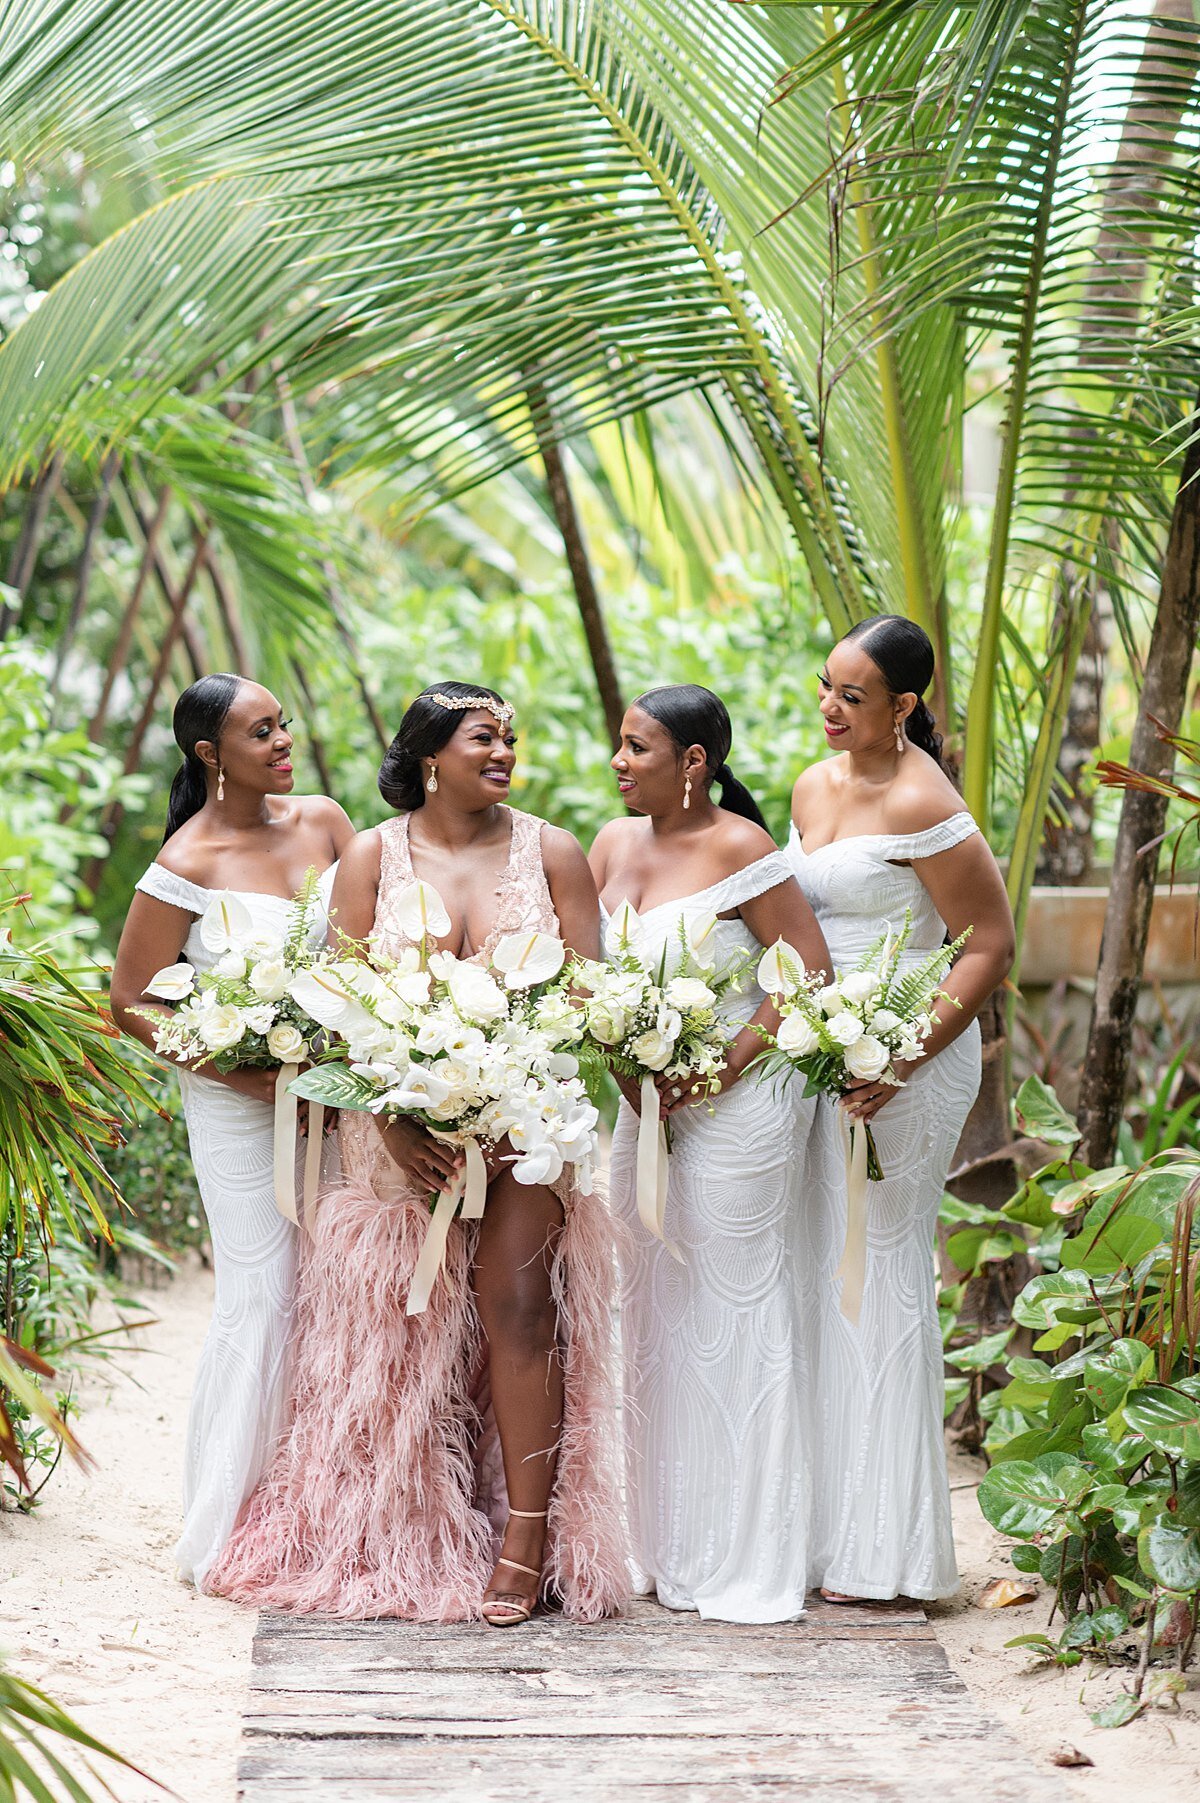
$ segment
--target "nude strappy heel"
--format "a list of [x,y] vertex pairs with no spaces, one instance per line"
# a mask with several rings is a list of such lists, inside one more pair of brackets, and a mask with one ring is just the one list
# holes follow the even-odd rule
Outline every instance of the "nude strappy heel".
[[[481,1608],[482,1619],[489,1625],[499,1628],[520,1625],[530,1619],[537,1602],[536,1595],[532,1604],[516,1594],[501,1594],[484,1601]],[[540,1580],[541,1572],[501,1555],[496,1560],[497,1565],[503,1564]],[[547,1511],[526,1511],[510,1508],[508,1516],[526,1519],[546,1519]]]

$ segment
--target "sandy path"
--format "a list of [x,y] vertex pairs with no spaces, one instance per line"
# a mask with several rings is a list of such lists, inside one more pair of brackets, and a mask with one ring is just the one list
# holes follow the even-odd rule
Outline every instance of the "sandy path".
[[[211,1291],[209,1274],[195,1269],[145,1300],[161,1321],[143,1334],[145,1351],[119,1360],[122,1375],[110,1386],[94,1382],[85,1398],[80,1433],[98,1463],[94,1474],[60,1470],[33,1517],[0,1516],[0,1642],[13,1656],[14,1669],[44,1685],[85,1723],[165,1781],[187,1803],[231,1803],[254,1615],[221,1600],[198,1597],[170,1575],[187,1395],[207,1320]],[[1090,1755],[1095,1766],[1062,1773],[1070,1796],[1096,1803],[1124,1803],[1132,1793],[1146,1803],[1198,1794],[1200,1772],[1200,1679],[1177,1716],[1158,1713],[1115,1732],[1093,1729],[1087,1713],[1116,1692],[1125,1673],[1028,1674],[1021,1653],[1003,1649],[1005,1639],[1044,1627],[1049,1601],[998,1612],[981,1612],[974,1601],[989,1578],[1012,1574],[997,1538],[978,1515],[972,1487],[980,1467],[960,1459],[954,1467],[956,1531],[965,1584],[960,1598],[931,1612],[940,1639],[967,1685],[1043,1766],[1064,1742]],[[145,1803],[162,1793],[123,1774],[112,1781],[121,1803]],[[962,1796],[972,1797],[967,1773]]]

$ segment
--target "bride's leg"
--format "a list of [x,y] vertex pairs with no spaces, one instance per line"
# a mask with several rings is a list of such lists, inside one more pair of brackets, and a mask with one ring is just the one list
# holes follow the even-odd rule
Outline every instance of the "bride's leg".
[[556,1242],[563,1225],[562,1205],[547,1187],[518,1185],[509,1171],[502,1171],[491,1183],[478,1241],[474,1281],[481,1320],[489,1345],[491,1398],[500,1439],[511,1515],[502,1550],[505,1562],[497,1564],[484,1600],[504,1595],[535,1603],[540,1569],[563,1413],[563,1377],[557,1337],[557,1314],[551,1291],[551,1270]]

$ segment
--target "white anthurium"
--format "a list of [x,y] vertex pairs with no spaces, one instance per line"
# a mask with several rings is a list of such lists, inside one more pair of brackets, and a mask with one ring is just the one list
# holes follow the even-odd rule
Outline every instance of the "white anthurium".
[[492,958],[493,968],[503,976],[505,987],[510,990],[521,990],[548,981],[558,974],[565,960],[565,947],[560,939],[552,935],[537,931],[510,934],[503,937],[498,944]]
[[610,919],[607,936],[608,942],[620,949],[638,953],[644,942],[644,929],[639,915],[628,900],[623,900]]
[[402,890],[393,904],[395,920],[406,936],[415,941],[427,938],[436,939],[448,933],[451,927],[450,916],[439,893],[432,885],[417,879]]
[[217,959],[231,950],[242,950],[254,934],[255,928],[250,909],[231,892],[223,891],[214,896],[200,919],[200,934],[202,946]]
[[317,966],[294,977],[287,988],[291,997],[302,1010],[324,1027],[348,1036],[354,1032],[368,1029],[374,1025],[374,1017],[357,999],[345,980],[331,967]]
[[687,933],[691,959],[700,970],[708,971],[712,969],[717,955],[716,941],[717,913],[707,911],[688,922]]
[[145,995],[168,1001],[178,1001],[191,994],[195,986],[196,974],[194,969],[188,962],[179,962],[157,972],[143,990]]
[[798,951],[780,937],[761,957],[757,969],[757,984],[767,995],[792,995],[802,985],[806,972],[804,962]]

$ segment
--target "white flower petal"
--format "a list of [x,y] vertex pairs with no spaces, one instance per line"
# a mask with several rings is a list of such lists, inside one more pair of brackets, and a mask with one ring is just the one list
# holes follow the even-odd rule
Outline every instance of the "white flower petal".
[[200,919],[200,931],[201,941],[207,951],[216,956],[244,945],[254,933],[254,924],[250,909],[231,892],[223,891],[214,896]]

